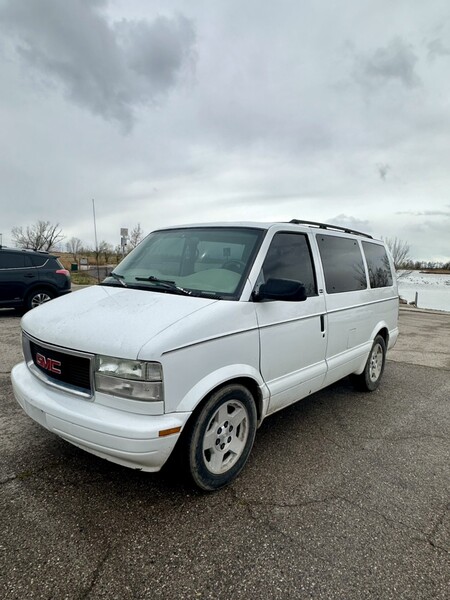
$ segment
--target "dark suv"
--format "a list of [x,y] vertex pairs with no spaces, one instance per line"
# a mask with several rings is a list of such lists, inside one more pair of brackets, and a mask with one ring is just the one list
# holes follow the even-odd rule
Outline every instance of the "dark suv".
[[57,257],[46,252],[0,247],[0,308],[11,307],[28,310],[56,297],[70,292],[71,285],[70,274],[59,261]]

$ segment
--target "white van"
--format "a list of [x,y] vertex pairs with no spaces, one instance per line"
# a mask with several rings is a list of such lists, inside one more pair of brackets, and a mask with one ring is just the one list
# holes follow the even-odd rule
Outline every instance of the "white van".
[[265,417],[351,374],[361,389],[373,392],[380,384],[387,350],[395,344],[398,334],[398,292],[391,258],[383,243],[365,234],[332,225],[294,220],[289,223],[226,223],[165,228],[152,233],[100,284],[43,305],[22,317],[24,361],[12,370],[13,393],[28,415],[47,429],[88,452],[126,466],[147,471],[159,471],[175,448],[198,487],[215,491],[235,478],[248,460],[257,428]]

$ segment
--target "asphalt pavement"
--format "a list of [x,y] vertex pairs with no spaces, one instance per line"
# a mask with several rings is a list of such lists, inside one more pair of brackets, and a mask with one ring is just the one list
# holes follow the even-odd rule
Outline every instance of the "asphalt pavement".
[[21,359],[19,318],[4,309],[0,316],[0,595],[4,599],[212,599],[216,600],[245,599],[447,599],[449,587],[450,391],[450,315],[401,310],[399,342],[389,357],[381,387],[372,394],[357,393],[347,379],[267,419],[260,428],[250,460],[241,476],[229,487],[213,494],[203,494],[179,479],[176,469],[150,474],[123,468],[81,451],[39,427],[25,415],[13,398],[9,375],[11,367]]

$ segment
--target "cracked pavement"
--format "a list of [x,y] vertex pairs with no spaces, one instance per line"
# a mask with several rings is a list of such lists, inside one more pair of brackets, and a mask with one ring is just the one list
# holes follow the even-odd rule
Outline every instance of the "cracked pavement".
[[[8,373],[21,358],[18,319],[12,311],[0,311],[0,596],[5,599],[132,599],[252,598],[285,599],[447,599],[450,576],[449,460],[450,452],[450,316],[401,311],[400,326],[402,335],[389,361],[379,390],[372,394],[356,393],[347,379],[267,419],[258,432],[250,461],[238,480],[227,489],[206,496],[180,480],[175,468],[151,475],[123,468],[88,454],[50,434],[28,418],[14,400]],[[433,336],[439,362],[433,362],[430,332]]]

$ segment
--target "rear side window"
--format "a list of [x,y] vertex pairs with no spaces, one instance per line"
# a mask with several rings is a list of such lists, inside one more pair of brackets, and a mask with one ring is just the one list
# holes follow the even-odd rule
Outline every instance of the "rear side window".
[[367,288],[366,275],[362,256],[357,240],[337,236],[323,235],[318,235],[317,240],[323,266],[325,280],[326,290],[330,294],[343,292],[356,291]]
[[31,260],[34,267],[42,267],[48,260],[48,256],[44,255],[43,256],[35,255],[30,255]]
[[294,280],[302,283],[305,287],[307,296],[312,296],[317,295],[317,291],[316,280],[307,236],[303,234],[282,232],[275,234],[268,251],[263,265],[259,283],[266,281],[271,278],[278,279],[285,279]]
[[387,253],[384,246],[369,242],[362,242],[364,252],[368,268],[370,285],[373,288],[387,287],[393,285],[393,281],[391,269]]

